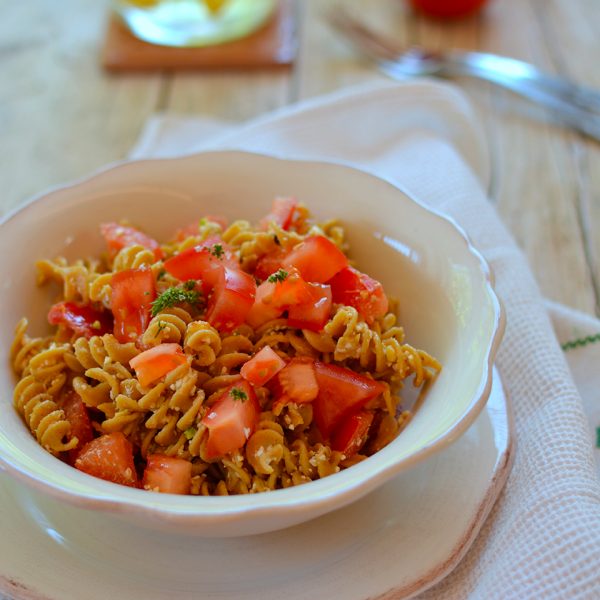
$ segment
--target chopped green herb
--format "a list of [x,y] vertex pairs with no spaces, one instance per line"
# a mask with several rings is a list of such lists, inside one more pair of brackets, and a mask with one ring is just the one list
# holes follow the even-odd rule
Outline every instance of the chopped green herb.
[[234,400],[239,400],[243,402],[243,401],[247,400],[247,394],[242,390],[240,388],[234,387],[231,391],[231,396],[232,396]]
[[167,272],[165,269],[162,269],[158,272],[157,277],[157,281],[158,281],[162,280],[165,276]]
[[210,253],[214,256],[219,259],[223,256],[224,252],[223,246],[221,244],[217,243],[218,244],[214,244],[210,251]]
[[283,282],[288,276],[288,272],[283,269],[279,269],[279,270],[268,277],[268,281],[272,283]]
[[194,437],[197,432],[197,431],[194,427],[190,427],[184,431],[184,434],[187,439],[190,440]]
[[277,235],[274,234],[273,238],[276,245],[281,246],[281,243]]
[[194,290],[196,285],[196,281],[194,280],[187,280],[183,285],[184,290],[189,291]]
[[150,295],[150,291],[145,291],[144,294],[145,295],[147,296]]
[[161,331],[162,331],[167,327],[168,323],[164,321],[160,320],[159,320],[157,324],[157,330],[154,337],[158,337]]
[[202,227],[206,225],[207,223],[207,222],[206,218],[201,218],[198,223],[199,227]]
[[177,304],[186,303],[193,305],[197,305],[200,300],[200,295],[198,291],[194,290],[186,290],[175,287],[170,287],[161,294],[156,300],[152,302],[152,308],[151,315],[155,316],[167,308]]

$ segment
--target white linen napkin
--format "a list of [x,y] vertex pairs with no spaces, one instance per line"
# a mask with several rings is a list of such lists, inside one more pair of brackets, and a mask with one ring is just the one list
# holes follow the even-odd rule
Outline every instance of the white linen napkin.
[[[151,120],[132,154],[133,158],[175,156],[203,149],[244,149],[293,158],[328,159],[346,162],[392,179],[409,195],[450,214],[463,226],[490,263],[496,275],[496,288],[507,311],[507,327],[497,364],[514,406],[517,451],[513,470],[504,491],[473,546],[453,573],[421,597],[425,598],[600,598],[600,486],[594,470],[589,426],[583,411],[582,395],[594,428],[600,424],[600,343],[593,345],[600,332],[600,322],[555,305],[549,307],[560,343],[526,261],[485,196],[489,173],[485,143],[467,101],[453,86],[423,81],[398,84],[377,84],[341,92],[294,106],[240,127],[210,121],[162,115]],[[588,337],[587,345],[575,344],[565,352],[572,371],[559,344]],[[573,382],[572,374],[576,376],[581,396]]]

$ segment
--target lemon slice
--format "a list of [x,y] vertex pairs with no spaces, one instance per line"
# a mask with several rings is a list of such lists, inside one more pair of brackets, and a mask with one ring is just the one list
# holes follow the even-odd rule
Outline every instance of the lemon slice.
[[160,2],[160,0],[129,0],[129,4],[130,4],[139,8],[149,8],[154,6]]
[[226,2],[228,0],[204,0],[204,3],[212,14],[216,14],[223,6]]

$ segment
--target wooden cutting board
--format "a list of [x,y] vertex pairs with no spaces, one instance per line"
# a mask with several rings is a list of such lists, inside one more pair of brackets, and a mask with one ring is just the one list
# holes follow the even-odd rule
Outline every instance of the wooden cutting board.
[[109,16],[104,45],[101,52],[101,65],[110,72],[200,69],[250,69],[284,67],[289,67],[295,60],[298,48],[297,35],[297,17],[295,0],[281,0],[277,9],[271,19],[256,32],[238,40],[212,46],[196,48],[176,48],[151,44],[138,39],[129,30],[119,17],[113,14]]

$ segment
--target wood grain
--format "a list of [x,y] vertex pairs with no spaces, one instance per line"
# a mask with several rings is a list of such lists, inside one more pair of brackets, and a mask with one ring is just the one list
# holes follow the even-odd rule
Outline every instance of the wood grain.
[[[300,56],[293,70],[273,73],[229,72],[107,76],[99,67],[99,56],[110,0],[63,0],[59,5],[48,0],[3,3],[3,18],[0,22],[0,111],[0,175],[4,189],[0,209],[4,212],[32,194],[83,175],[109,162],[125,158],[149,115],[162,110],[241,122],[293,102],[355,84],[384,77],[328,28],[324,15],[335,6],[336,0],[299,0]],[[555,124],[550,114],[482,82],[457,81],[473,102],[485,130],[492,153],[494,177],[488,194],[529,260],[544,295],[584,311],[600,313],[600,146]],[[370,24],[408,44],[417,42],[432,49],[454,47],[494,52],[527,60],[549,71],[600,89],[600,70],[596,67],[600,48],[600,4],[595,0],[492,0],[484,13],[450,24],[430,21],[412,13],[403,0],[347,0],[344,4]]]

